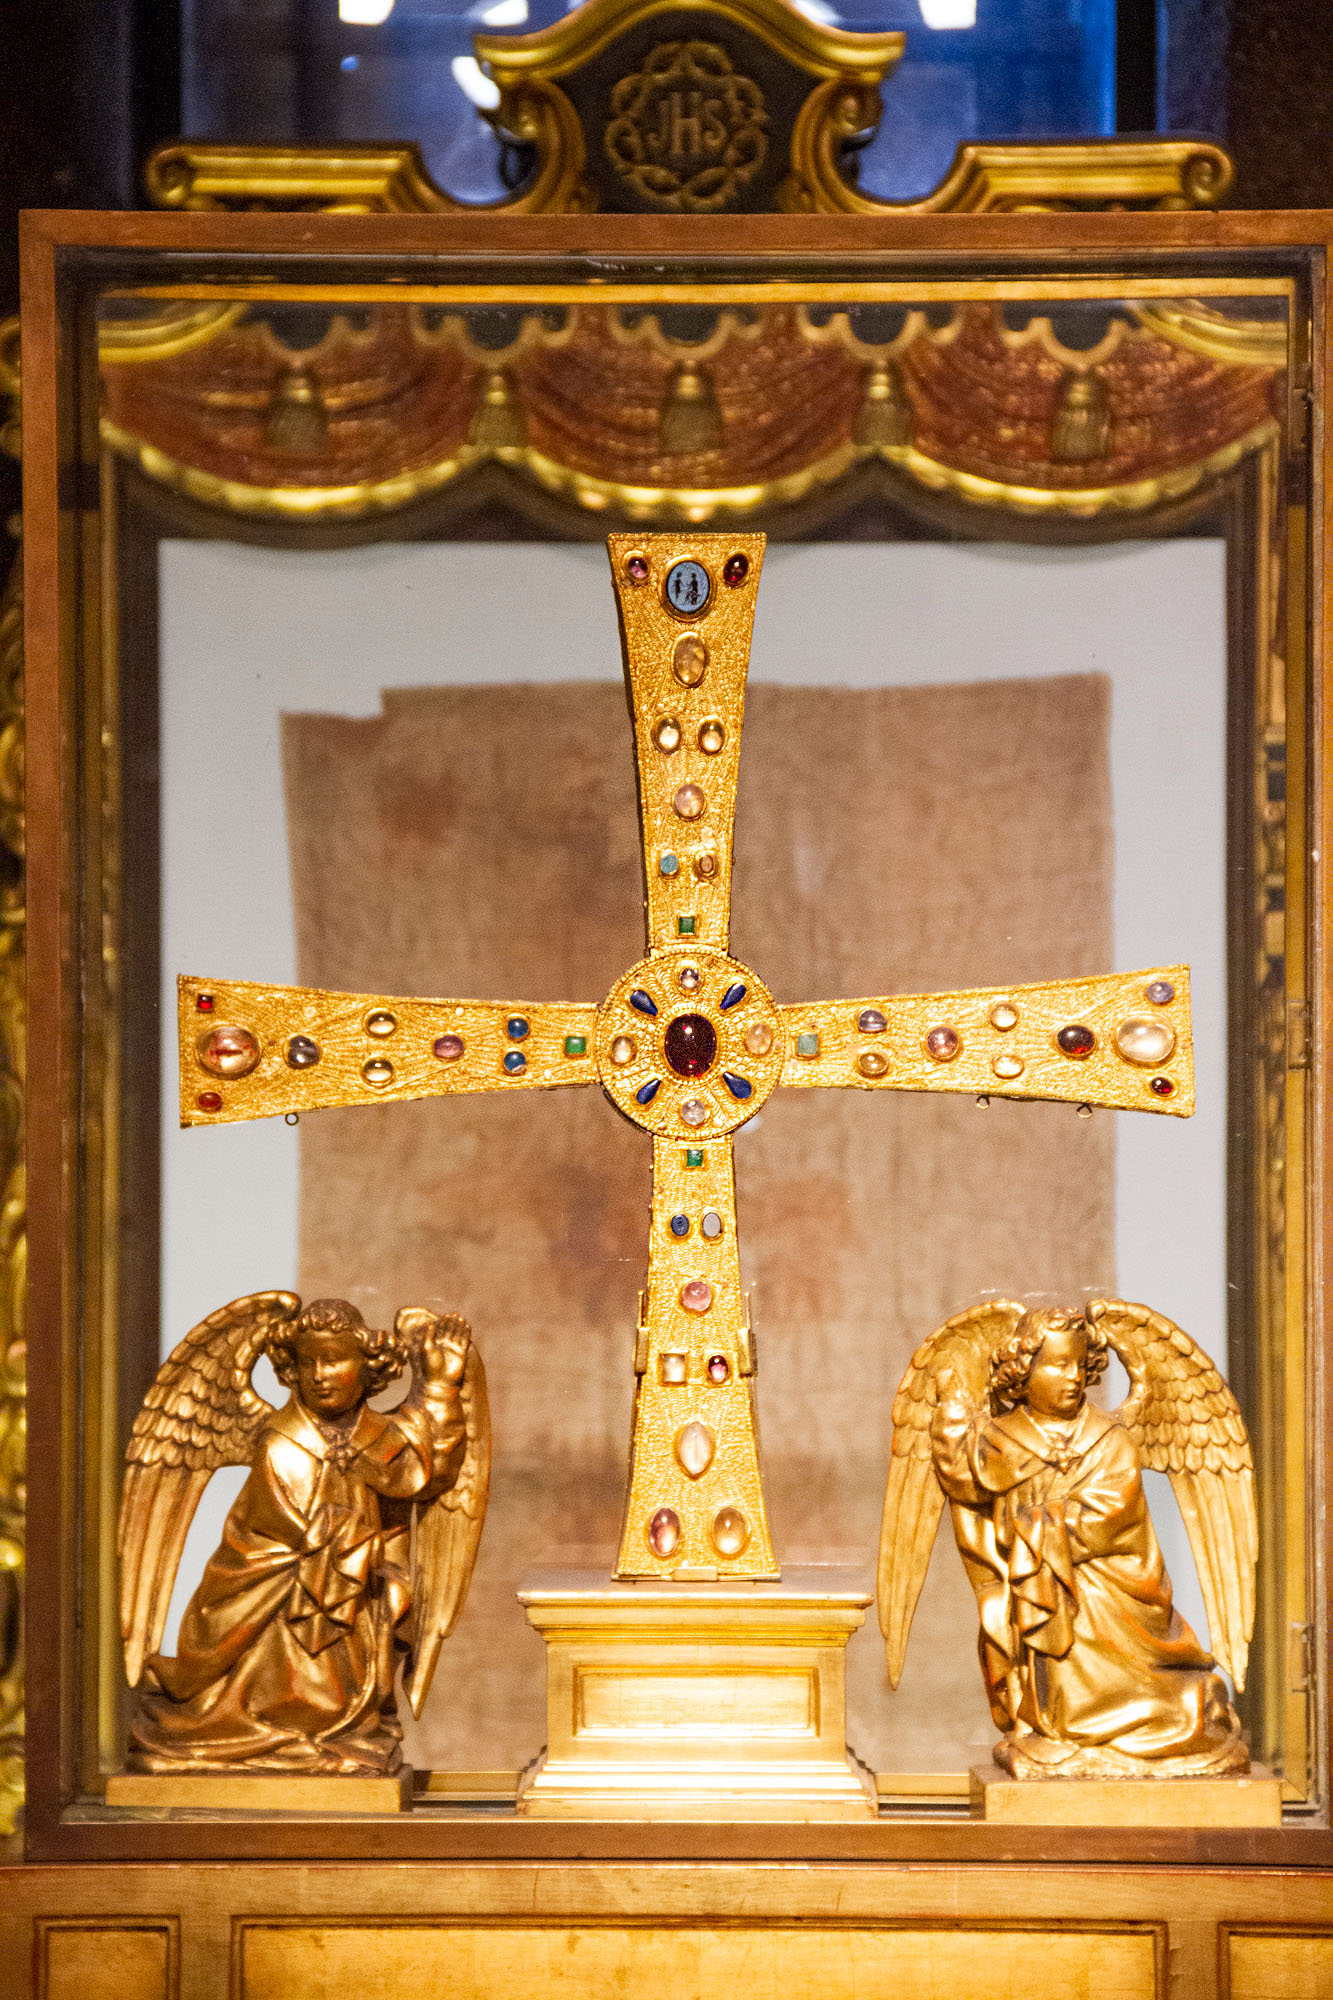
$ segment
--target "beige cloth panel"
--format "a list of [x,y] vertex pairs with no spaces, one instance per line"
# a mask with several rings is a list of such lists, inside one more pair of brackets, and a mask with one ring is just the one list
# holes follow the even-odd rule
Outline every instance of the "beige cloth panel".
[[[544,1662],[513,1595],[528,1568],[566,1558],[612,1562],[625,1482],[636,1300],[646,1265],[651,1145],[593,1089],[371,1107],[311,1116],[302,1124],[301,1291],[348,1296],[383,1321],[402,1303],[442,1303],[469,1315],[487,1363],[496,1439],[489,1517],[471,1594],[407,1752],[435,1768],[518,1768],[544,1740]],[[1083,676],[915,689],[750,688],[738,825],[731,941],[782,1001],[1031,980],[1110,969],[1112,868],[1107,682]],[[914,1345],[946,1317],[987,1293],[1074,1298],[1114,1287],[1114,1122],[1061,1107],[804,1090],[777,1094],[736,1142],[741,1254],[760,1352],[759,1398],[767,1491],[781,1558],[873,1562],[896,1386]],[[629,725],[621,689],[601,683],[389,691],[380,718],[285,717],[283,735],[301,981],[383,994],[597,1000],[643,949],[642,884]],[[849,1649],[849,1736],[862,1758],[881,1771],[964,1770],[993,1738],[974,1650],[975,1612],[945,1525],[921,1604],[900,1692],[889,1693],[874,1612]]]

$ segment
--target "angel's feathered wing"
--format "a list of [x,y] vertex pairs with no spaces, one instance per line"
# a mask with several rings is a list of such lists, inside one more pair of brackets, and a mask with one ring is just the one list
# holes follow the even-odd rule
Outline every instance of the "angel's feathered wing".
[[984,1404],[991,1353],[1011,1336],[1025,1308],[1012,1302],[991,1301],[953,1316],[917,1349],[899,1387],[893,1407],[892,1453],[885,1495],[879,1550],[877,1596],[891,1685],[898,1686],[914,1615],[945,1500],[932,1468],[930,1423],[940,1400],[939,1377],[950,1370],[978,1406]]
[[413,1606],[412,1649],[403,1684],[414,1715],[419,1716],[430,1688],[442,1645],[461,1612],[476,1560],[487,1504],[491,1451],[491,1431],[485,1372],[476,1346],[470,1344],[459,1392],[466,1429],[466,1451],[458,1480],[424,1509],[416,1524],[413,1548]]
[[274,1408],[251,1387],[250,1377],[272,1328],[299,1313],[301,1300],[291,1292],[273,1291],[244,1296],[213,1313],[184,1337],[161,1367],[133,1425],[117,1530],[121,1585],[121,1627],[128,1681],[137,1686],[145,1659],[160,1647],[181,1553],[200,1498],[213,1472],[227,1465],[249,1465],[258,1433]]
[[1244,1686],[1255,1607],[1257,1524],[1252,1456],[1239,1406],[1209,1356],[1176,1324],[1143,1306],[1116,1300],[1093,1300],[1088,1317],[1100,1326],[1130,1376],[1131,1392],[1116,1414],[1133,1439],[1145,1467],[1168,1474],[1186,1528],[1203,1595],[1213,1653],[1240,1689]]

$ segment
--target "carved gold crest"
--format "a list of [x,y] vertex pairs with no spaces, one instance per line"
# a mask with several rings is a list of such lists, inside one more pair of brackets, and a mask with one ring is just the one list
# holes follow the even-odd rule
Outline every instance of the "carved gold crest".
[[714,43],[690,40],[657,44],[640,70],[621,79],[613,89],[604,145],[615,170],[642,198],[665,210],[699,212],[725,208],[752,179],[766,158],[768,118],[761,90],[751,79],[735,71],[725,51]]

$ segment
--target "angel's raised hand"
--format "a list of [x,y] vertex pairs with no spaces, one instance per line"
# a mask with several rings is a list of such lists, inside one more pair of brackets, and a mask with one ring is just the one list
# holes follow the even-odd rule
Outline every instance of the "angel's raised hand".
[[466,1319],[457,1313],[439,1316],[424,1332],[421,1346],[422,1366],[427,1386],[456,1386],[462,1381],[471,1342],[470,1328]]

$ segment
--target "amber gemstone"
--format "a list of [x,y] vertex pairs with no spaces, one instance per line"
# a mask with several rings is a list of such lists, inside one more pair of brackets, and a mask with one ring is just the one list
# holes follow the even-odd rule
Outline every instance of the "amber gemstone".
[[384,1057],[376,1057],[368,1060],[362,1065],[361,1074],[366,1082],[378,1088],[384,1087],[393,1081],[394,1073],[394,1065]]
[[664,1386],[680,1386],[687,1382],[688,1374],[688,1355],[680,1351],[663,1351],[659,1357],[659,1379]]
[[1065,1055],[1077,1059],[1084,1059],[1092,1052],[1096,1039],[1092,1030],[1082,1024],[1070,1024],[1061,1028],[1056,1035],[1057,1045]]
[[200,1110],[211,1113],[219,1111],[222,1107],[222,1096],[216,1091],[205,1091],[198,1094],[196,1101],[197,1106]]
[[396,1016],[388,1010],[379,1009],[371,1011],[365,1018],[364,1027],[367,1034],[377,1038],[384,1038],[394,1034],[398,1025]]
[[679,1077],[692,1077],[705,1074],[712,1065],[717,1051],[717,1035],[713,1024],[703,1015],[692,1013],[676,1017],[668,1024],[664,1039],[664,1050],[668,1064]]
[[656,1555],[665,1558],[673,1554],[679,1544],[681,1523],[674,1509],[662,1507],[655,1512],[648,1523],[647,1538],[649,1546]]
[[1011,1055],[1002,1055],[994,1058],[991,1065],[994,1075],[1005,1080],[1015,1080],[1023,1073],[1025,1065],[1021,1058]]
[[652,739],[658,750],[664,754],[670,754],[679,748],[681,740],[681,728],[678,719],[673,716],[665,716],[658,719],[652,728]]
[[1018,1018],[1017,1010],[1009,1000],[1000,1000],[989,1009],[989,1018],[993,1026],[1000,1031],[1009,1031],[1017,1024]]
[[716,1440],[712,1430],[697,1420],[690,1420],[677,1435],[674,1445],[674,1454],[681,1467],[691,1479],[698,1479],[708,1470],[715,1456]]
[[864,1076],[874,1078],[883,1076],[889,1068],[889,1058],[880,1050],[868,1050],[858,1058],[856,1066],[859,1073]]
[[748,573],[749,564],[746,555],[736,553],[728,558],[723,567],[723,579],[728,586],[735,587],[742,583]]
[[722,721],[711,717],[700,726],[697,737],[698,746],[706,755],[716,755],[724,746],[726,739],[726,731]]
[[729,1380],[731,1371],[729,1362],[726,1356],[718,1352],[709,1356],[706,1365],[707,1378],[716,1385],[724,1384]]
[[1114,1039],[1118,1051],[1126,1060],[1142,1066],[1154,1066],[1167,1060],[1174,1051],[1176,1040],[1175,1032],[1168,1022],[1159,1018],[1135,1016],[1127,1018],[1117,1026]]
[[625,563],[625,573],[628,579],[636,585],[644,583],[649,577],[649,564],[646,558],[640,555],[631,555]]
[[693,872],[697,878],[705,880],[713,878],[717,874],[718,864],[716,855],[709,850],[698,855],[693,862]]
[[745,1035],[745,1046],[752,1055],[760,1056],[765,1054],[771,1049],[773,1042],[773,1030],[768,1022],[762,1019],[754,1021],[747,1027]]
[[747,1518],[739,1508],[729,1507],[719,1511],[714,1520],[712,1528],[712,1539],[717,1552],[724,1557],[735,1557],[744,1552],[750,1538],[750,1528]]
[[261,1054],[259,1040],[247,1028],[224,1024],[219,1024],[200,1035],[196,1041],[197,1059],[201,1067],[212,1075],[229,1078],[238,1078],[249,1074],[258,1064]]
[[688,687],[695,687],[704,679],[708,663],[708,648],[702,639],[694,634],[687,634],[679,640],[674,650],[673,661],[673,672],[679,682]]
[[943,1024],[931,1029],[924,1038],[925,1051],[934,1061],[945,1062],[953,1060],[957,1055],[961,1045],[958,1033],[951,1025]]

